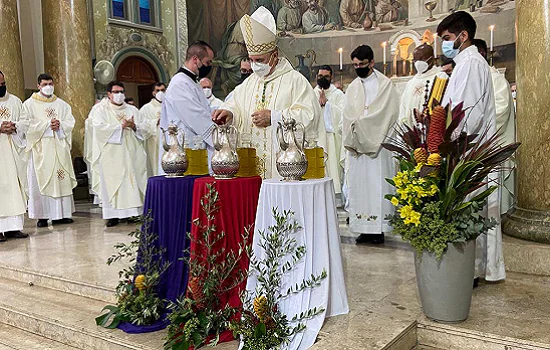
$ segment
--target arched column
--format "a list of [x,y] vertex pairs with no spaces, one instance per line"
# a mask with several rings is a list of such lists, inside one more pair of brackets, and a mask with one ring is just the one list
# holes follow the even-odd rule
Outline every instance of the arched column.
[[8,90],[12,94],[17,96],[23,100],[25,96],[24,89],[24,81],[22,60],[19,25],[17,4],[17,0],[0,0],[0,41],[2,48],[0,51],[0,70],[4,73]]

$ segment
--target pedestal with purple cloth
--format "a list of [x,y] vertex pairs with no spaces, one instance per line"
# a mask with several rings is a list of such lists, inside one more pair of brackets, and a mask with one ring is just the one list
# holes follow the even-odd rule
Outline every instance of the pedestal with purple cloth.
[[[159,297],[167,300],[174,301],[186,291],[188,272],[186,263],[181,259],[184,255],[184,251],[189,248],[189,241],[187,234],[191,229],[194,184],[196,179],[203,176],[187,176],[179,178],[167,178],[163,176],[149,178],[144,205],[144,216],[150,215],[150,231],[158,235],[157,243],[166,249],[164,256],[165,261],[171,262],[167,271],[162,275],[157,290]],[[120,323],[117,327],[127,333],[142,333],[158,331],[167,327],[168,321],[164,316],[154,324],[145,326],[139,326],[126,322]]]

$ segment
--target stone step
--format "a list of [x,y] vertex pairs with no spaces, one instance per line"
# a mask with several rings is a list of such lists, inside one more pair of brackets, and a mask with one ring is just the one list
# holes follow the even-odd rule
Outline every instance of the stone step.
[[101,301],[109,303],[116,303],[115,289],[107,287],[57,276],[44,272],[35,271],[21,267],[11,266],[4,263],[0,263],[0,278],[13,280],[25,283],[31,285],[43,287]]
[[506,267],[507,271],[544,276],[550,276],[550,245],[523,240],[504,235],[503,238],[503,248]]
[[0,324],[0,350],[26,350],[30,349],[51,350],[75,350],[76,348],[36,335],[8,325]]
[[3,278],[0,282],[0,323],[21,329],[30,333],[80,349],[100,350],[109,349],[115,350],[130,349],[161,349],[165,338],[165,331],[143,334],[131,335],[118,330],[109,330],[95,325],[95,318],[106,304],[105,302],[43,287]]

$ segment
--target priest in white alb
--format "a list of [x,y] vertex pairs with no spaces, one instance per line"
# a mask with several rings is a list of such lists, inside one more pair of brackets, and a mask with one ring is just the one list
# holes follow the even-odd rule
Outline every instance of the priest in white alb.
[[212,113],[212,119],[217,123],[233,122],[241,135],[248,134],[252,141],[252,147],[256,148],[258,174],[264,179],[280,177],[276,169],[276,154],[278,147],[275,131],[278,123],[283,118],[292,118],[304,125],[306,130],[306,135],[313,132],[317,132],[319,146],[324,148],[326,143],[324,123],[319,123],[320,106],[312,87],[306,79],[294,69],[288,60],[279,56],[277,41],[275,20],[269,11],[264,7],[260,7],[250,16],[245,14],[239,22],[242,30],[254,73],[234,90],[233,97]]
[[155,131],[150,137],[145,140],[145,148],[147,155],[147,167],[148,177],[154,176],[158,175],[159,141],[160,128],[159,128],[162,105],[166,90],[166,84],[159,82],[154,84],[152,93],[153,97],[150,102],[144,105],[140,110],[141,119],[150,123],[150,128]]
[[[495,97],[496,127],[501,136],[501,142],[506,145],[516,142],[515,113],[514,101],[509,83],[503,74],[498,71],[493,65],[490,69]],[[504,163],[500,181],[501,186],[499,187],[501,199],[501,214],[506,214],[514,205],[515,179],[515,162],[512,158]],[[487,43],[481,39],[475,39],[474,44],[478,49],[479,52],[486,60],[488,51]]]
[[131,218],[141,216],[147,181],[147,156],[142,142],[155,132],[150,123],[142,118],[137,108],[125,103],[124,87],[123,83],[114,81],[107,84],[108,100],[93,107],[89,117],[92,121],[93,131],[93,142],[97,143],[98,160],[94,165],[100,178],[100,188],[102,207],[102,217],[107,221],[106,226],[110,227],[118,225],[120,219]]
[[[210,158],[214,148],[211,135],[214,125],[211,119],[211,110],[210,105],[199,83],[200,79],[205,77],[211,72],[214,55],[214,51],[206,42],[198,41],[188,46],[185,63],[172,78],[168,87],[162,107],[160,125],[165,131],[171,123],[178,126],[179,130],[185,134],[186,142],[191,145],[199,143],[205,145]],[[159,140],[159,165],[164,152],[163,146]],[[159,166],[159,173],[164,173]]]
[[[474,19],[468,12],[458,11],[446,17],[438,26],[437,33],[443,40],[442,47],[443,53],[446,57],[454,59],[456,66],[451,77],[443,102],[444,106],[452,103],[452,108],[463,102],[463,108],[469,110],[468,117],[465,121],[463,127],[468,134],[484,134],[487,130],[487,135],[493,135],[497,132],[496,123],[495,97],[490,67],[473,43],[476,33],[477,25]],[[487,217],[497,219],[497,226],[478,238],[476,242],[476,264],[474,285],[481,278],[491,281],[497,281],[505,279],[505,267],[502,246],[501,220],[499,191],[494,191],[488,199],[488,204],[485,213]],[[499,174],[490,174],[487,180],[491,183],[498,183]]]
[[39,92],[35,93],[23,103],[22,118],[28,124],[27,141],[27,150],[30,154],[28,170],[29,195],[28,210],[30,219],[38,219],[37,227],[48,227],[48,220],[52,220],[52,225],[73,223],[72,216],[74,205],[72,190],[77,186],[71,155],[72,133],[75,123],[71,107],[54,94],[54,80],[49,74],[41,74],[38,78],[38,84]]
[[94,105],[85,121],[84,146],[84,160],[86,163],[88,172],[89,189],[90,193],[93,197],[93,203],[101,205],[101,196],[100,177],[98,164],[100,152],[99,151],[98,145],[94,140],[93,117],[97,114],[93,111],[101,106],[109,103],[109,99],[105,97],[100,100]]
[[24,150],[25,146],[25,135],[26,127],[25,123],[20,120],[22,105],[21,100],[8,92],[4,74],[0,71],[0,163],[2,167],[0,174],[0,242],[5,242],[7,238],[25,238],[29,236],[22,232],[24,221],[24,215],[27,210],[27,198],[26,189],[27,187],[26,162]]
[[385,75],[374,69],[374,55],[372,49],[366,45],[360,45],[350,55],[358,77],[346,89],[342,137],[346,155],[345,162],[345,173],[347,189],[347,208],[349,216],[349,228],[351,232],[359,234],[356,243],[369,243],[378,244],[384,242],[384,233],[392,231],[386,218],[387,214],[393,214],[394,209],[391,203],[383,197],[387,194],[392,193],[392,187],[386,182],[386,178],[392,178],[395,174],[396,168],[390,152],[380,146],[390,134],[398,118],[399,110],[399,97],[392,82]]
[[402,95],[400,104],[399,119],[400,124],[411,126],[414,124],[414,108],[422,112],[426,99],[426,86],[428,89],[428,95],[432,87],[436,76],[447,75],[441,72],[440,68],[435,65],[434,51],[433,47],[427,44],[422,44],[413,50],[413,59],[415,68],[417,72],[407,83]]
[[326,132],[326,151],[327,155],[326,166],[326,172],[328,177],[332,178],[335,190],[337,205],[342,205],[342,183],[343,169],[340,163],[342,143],[342,115],[344,108],[344,93],[332,84],[333,76],[333,71],[331,67],[327,65],[323,65],[319,69],[317,77],[317,85],[314,90],[317,95]]

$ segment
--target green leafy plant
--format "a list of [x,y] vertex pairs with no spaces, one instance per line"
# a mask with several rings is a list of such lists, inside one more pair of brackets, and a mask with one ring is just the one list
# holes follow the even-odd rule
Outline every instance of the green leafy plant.
[[119,271],[119,282],[116,288],[116,292],[118,300],[116,305],[106,305],[102,311],[108,311],[96,318],[96,324],[111,329],[115,328],[122,322],[129,322],[136,325],[149,325],[158,321],[165,310],[166,302],[157,295],[156,288],[162,275],[171,264],[162,260],[165,249],[157,247],[158,236],[150,231],[151,218],[147,216],[142,221],[136,230],[128,234],[133,240],[129,243],[116,243],[115,248],[118,252],[110,256],[107,261],[108,266],[120,261],[126,261],[129,265]]
[[396,188],[396,194],[389,194],[385,196],[397,209],[397,214],[388,216],[395,234],[399,234],[415,248],[420,255],[424,250],[434,254],[441,260],[448,243],[473,240],[496,225],[495,221],[484,217],[479,213],[486,204],[489,197],[497,188],[497,184],[489,182],[490,175],[499,171],[502,163],[512,156],[520,144],[503,145],[499,140],[499,134],[489,135],[489,127],[481,134],[469,134],[457,128],[465,123],[466,113],[461,104],[450,111],[440,106],[435,106],[430,115],[428,107],[421,113],[415,110],[415,124],[411,127],[402,124],[395,128],[396,137],[390,138],[390,142],[382,144],[383,147],[395,153],[400,165],[400,170],[395,177],[386,180]]
[[267,231],[259,231],[260,238],[259,245],[265,252],[264,258],[258,259],[249,251],[251,258],[250,263],[249,274],[255,276],[258,284],[253,292],[245,291],[242,296],[243,308],[241,319],[232,321],[230,327],[236,336],[240,336],[243,343],[243,350],[273,349],[288,343],[296,333],[303,331],[306,327],[303,321],[324,312],[323,308],[313,308],[305,311],[289,320],[280,310],[279,304],[283,300],[296,293],[319,286],[327,276],[326,269],[317,275],[312,275],[308,278],[284,291],[280,290],[282,278],[289,272],[302,260],[306,253],[306,246],[299,246],[294,236],[301,228],[293,218],[294,214],[290,211],[279,212],[275,207],[272,212],[276,224],[269,227]]
[[245,228],[240,241],[236,250],[216,249],[217,244],[226,237],[224,231],[218,232],[215,222],[215,216],[219,211],[219,195],[215,188],[214,184],[207,184],[207,192],[199,203],[206,217],[206,222],[202,223],[198,218],[192,223],[199,228],[199,233],[196,238],[189,234],[189,238],[196,248],[193,254],[186,252],[184,260],[189,266],[189,281],[186,295],[180,296],[176,302],[170,303],[168,307],[171,311],[168,317],[170,321],[167,340],[164,345],[165,350],[186,350],[191,346],[198,348],[207,344],[213,346],[217,344],[221,333],[228,329],[230,320],[237,315],[238,309],[228,304],[222,305],[221,298],[223,294],[238,287],[247,277],[246,272],[238,268],[239,262],[245,257],[250,238],[250,228]]

